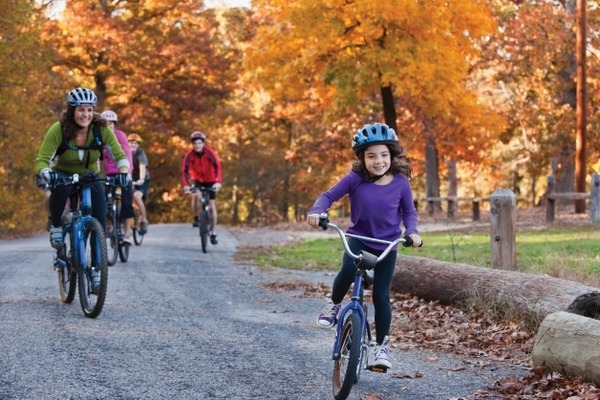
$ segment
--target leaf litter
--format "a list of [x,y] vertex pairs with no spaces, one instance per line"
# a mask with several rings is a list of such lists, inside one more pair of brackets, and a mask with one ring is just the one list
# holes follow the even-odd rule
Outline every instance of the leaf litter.
[[[580,377],[571,377],[545,371],[532,365],[531,354],[535,337],[516,323],[496,321],[481,312],[468,312],[451,305],[443,305],[436,301],[426,301],[412,295],[392,293],[393,318],[390,333],[390,342],[393,347],[400,349],[410,349],[417,348],[458,355],[465,358],[466,362],[482,368],[493,362],[502,362],[525,367],[530,371],[528,376],[507,376],[495,382],[493,386],[479,390],[461,400],[481,400],[501,396],[503,400],[585,400],[600,399],[600,388]],[[330,285],[299,281],[278,281],[265,283],[265,286],[277,291],[297,291],[299,297],[325,297],[330,295]],[[419,379],[425,375],[420,371],[398,371],[392,377],[399,379]],[[379,398],[371,394],[361,400],[374,400]],[[463,367],[447,369],[451,372],[463,370]],[[365,291],[368,303],[370,291]],[[436,357],[430,357],[433,363]]]

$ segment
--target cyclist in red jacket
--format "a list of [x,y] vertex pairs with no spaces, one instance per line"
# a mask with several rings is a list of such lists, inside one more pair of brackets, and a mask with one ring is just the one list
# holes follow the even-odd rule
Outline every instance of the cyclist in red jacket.
[[[184,193],[190,193],[192,187],[207,187],[212,188],[216,191],[210,193],[210,206],[212,217],[210,240],[213,245],[218,243],[215,228],[217,224],[216,193],[221,188],[222,176],[222,169],[219,157],[213,149],[205,144],[206,140],[206,135],[199,131],[195,131],[191,134],[190,139],[193,145],[193,149],[189,150],[184,156],[181,169]],[[199,227],[199,221],[198,220],[201,209],[201,191],[194,191],[192,195],[191,205],[194,218],[193,227]]]

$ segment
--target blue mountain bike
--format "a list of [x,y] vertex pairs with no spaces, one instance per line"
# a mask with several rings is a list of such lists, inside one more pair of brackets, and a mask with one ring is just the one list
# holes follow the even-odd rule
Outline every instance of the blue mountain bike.
[[[354,263],[357,269],[350,302],[343,307],[339,312],[332,358],[334,362],[333,377],[333,395],[336,400],[342,400],[347,398],[353,385],[358,382],[362,369],[368,369],[375,372],[387,372],[386,368],[370,366],[368,361],[369,345],[372,339],[372,335],[368,318],[368,308],[364,301],[364,291],[367,280],[367,271],[372,269],[402,242],[405,247],[412,246],[412,241],[409,237],[399,238],[392,242],[363,236],[346,233],[336,225],[329,222],[327,214],[320,215],[319,226],[324,230],[331,228],[339,234],[346,253],[354,259]],[[355,238],[367,241],[386,244],[387,248],[378,256],[362,250],[357,254],[353,253],[349,246],[347,239],[349,237]]]
[[76,287],[78,282],[80,303],[85,317],[96,318],[101,312],[106,298],[108,278],[107,247],[103,228],[98,220],[91,216],[92,205],[91,198],[91,183],[105,180],[94,174],[86,174],[82,176],[75,174],[71,176],[61,176],[54,186],[63,185],[72,185],[72,191],[69,197],[70,204],[68,212],[63,216],[63,246],[57,250],[54,260],[54,268],[58,274],[58,281],[61,300],[65,303],[71,303],[74,299]]

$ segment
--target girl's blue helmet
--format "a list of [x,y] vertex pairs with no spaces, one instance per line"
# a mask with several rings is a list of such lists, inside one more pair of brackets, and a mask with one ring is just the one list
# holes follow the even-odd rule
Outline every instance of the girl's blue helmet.
[[89,104],[95,107],[97,102],[97,97],[93,91],[87,88],[83,87],[79,87],[74,89],[69,92],[67,97],[67,101],[69,105],[74,107],[79,106],[83,104]]
[[357,156],[363,150],[367,147],[374,144],[392,144],[398,142],[398,137],[394,130],[389,127],[387,124],[375,123],[373,124],[367,124],[358,130],[353,137],[352,145],[352,149]]

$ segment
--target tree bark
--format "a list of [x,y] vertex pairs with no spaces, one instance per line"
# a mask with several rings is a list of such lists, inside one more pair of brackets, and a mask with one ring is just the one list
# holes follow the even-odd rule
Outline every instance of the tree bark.
[[533,364],[555,372],[571,376],[581,376],[599,386],[600,382],[600,347],[598,343],[600,339],[600,321],[565,312],[557,312],[549,315],[544,319],[537,333],[532,353]]
[[510,305],[514,311],[538,324],[548,315],[554,312],[567,310],[573,313],[595,318],[600,310],[600,293],[599,289],[574,282],[543,275],[526,274],[518,272],[478,267],[466,264],[452,263],[417,257],[399,255],[392,285],[392,291],[411,294],[426,300],[437,301],[443,304],[451,304],[477,299]]

